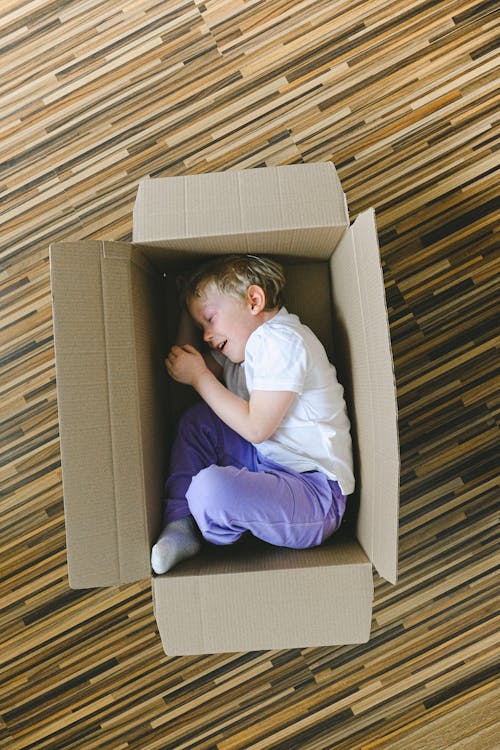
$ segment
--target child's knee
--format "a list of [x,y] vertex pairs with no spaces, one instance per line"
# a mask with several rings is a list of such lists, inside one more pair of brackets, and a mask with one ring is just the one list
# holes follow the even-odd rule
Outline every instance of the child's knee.
[[235,498],[234,475],[237,470],[232,467],[223,467],[215,465],[211,465],[194,476],[188,489],[186,496],[191,513],[197,519],[215,519],[222,520],[226,517]]

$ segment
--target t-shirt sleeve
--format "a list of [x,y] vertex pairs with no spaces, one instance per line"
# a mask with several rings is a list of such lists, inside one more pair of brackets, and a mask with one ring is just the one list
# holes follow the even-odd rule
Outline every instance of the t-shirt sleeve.
[[255,335],[247,349],[247,356],[251,356],[253,373],[253,389],[271,391],[289,391],[300,394],[303,392],[307,369],[307,352],[301,337],[294,332],[285,329],[269,331],[264,335]]

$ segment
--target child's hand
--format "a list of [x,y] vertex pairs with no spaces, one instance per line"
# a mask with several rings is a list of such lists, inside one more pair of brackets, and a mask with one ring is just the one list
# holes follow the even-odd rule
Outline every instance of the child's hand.
[[178,382],[189,385],[194,387],[197,380],[203,375],[210,372],[207,367],[204,359],[198,350],[192,346],[187,344],[183,346],[173,346],[165,362],[167,371],[172,378]]

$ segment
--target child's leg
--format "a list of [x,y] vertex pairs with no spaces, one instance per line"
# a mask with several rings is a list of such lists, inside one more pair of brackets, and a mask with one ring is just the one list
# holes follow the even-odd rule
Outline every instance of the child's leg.
[[200,402],[186,411],[180,420],[176,438],[172,448],[169,477],[165,485],[165,504],[164,521],[167,523],[189,515],[190,511],[186,499],[186,494],[193,477],[211,465],[245,467],[256,470],[256,452],[254,447],[221,421],[205,403]]
[[185,412],[180,421],[179,427],[172,451],[170,475],[166,485],[165,527],[152,549],[151,564],[155,573],[162,574],[181,561],[198,553],[200,549],[200,539],[186,500],[186,494],[193,477],[205,468],[213,464],[242,466],[255,464],[255,448],[224,424],[206,404],[200,403]]
[[199,536],[195,524],[191,515],[178,519],[167,524],[152,549],[151,558],[151,564],[155,573],[162,574],[184,559],[194,556],[199,552],[201,546]]
[[275,545],[296,548],[304,548],[319,545],[339,527],[345,507],[345,499],[336,483],[328,481],[325,475],[318,472],[298,473],[266,460],[260,462],[257,472],[243,468],[211,466],[203,470],[194,477],[188,490],[187,497],[190,509],[205,539],[216,544],[230,544],[238,540],[245,531],[249,531],[258,538]]

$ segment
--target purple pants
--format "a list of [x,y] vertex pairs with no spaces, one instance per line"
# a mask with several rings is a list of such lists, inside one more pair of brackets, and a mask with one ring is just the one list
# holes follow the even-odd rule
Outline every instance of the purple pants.
[[346,500],[338,484],[319,471],[299,473],[267,459],[251,444],[222,422],[205,403],[199,403],[186,411],[181,418],[171,457],[171,472],[166,484],[166,505],[164,519],[166,523],[192,514],[204,538],[211,543],[222,545],[234,543],[246,532],[273,545],[295,548],[305,548],[319,545],[339,528],[345,508]]

